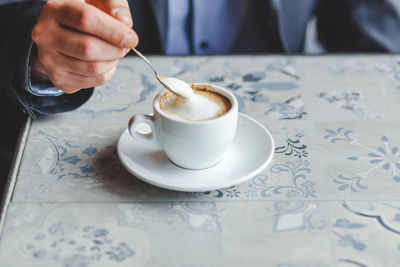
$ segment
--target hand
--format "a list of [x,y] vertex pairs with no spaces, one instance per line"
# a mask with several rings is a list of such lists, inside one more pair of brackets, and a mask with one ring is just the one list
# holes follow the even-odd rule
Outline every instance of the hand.
[[73,93],[81,89],[100,85],[107,81],[115,72],[118,61],[128,53],[131,48],[136,46],[138,42],[138,36],[131,28],[132,24],[127,0],[92,1],[92,4],[74,0],[50,0],[45,5],[37,23],[32,32],[32,38],[38,49],[38,60],[52,82],[57,88],[67,93]]

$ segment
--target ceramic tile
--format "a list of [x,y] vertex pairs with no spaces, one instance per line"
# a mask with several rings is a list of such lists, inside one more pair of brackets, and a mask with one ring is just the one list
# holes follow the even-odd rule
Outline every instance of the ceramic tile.
[[400,146],[399,131],[400,69],[398,56],[281,56],[151,57],[151,61],[158,66],[160,73],[192,82],[208,82],[228,88],[237,96],[240,111],[253,117],[270,130],[276,145],[274,159],[266,169],[248,181],[233,187],[208,192],[188,193],[165,190],[141,182],[122,167],[115,150],[116,143],[132,114],[152,112],[152,99],[161,89],[146,65],[136,57],[122,59],[115,77],[97,89],[89,101],[77,110],[34,120],[32,124],[0,240],[0,266],[274,266],[281,267],[364,266],[400,266],[399,248],[400,212],[398,189],[400,181]]
[[359,122],[343,122],[321,123],[316,125],[317,137],[315,143],[320,149],[319,153],[321,160],[321,165],[319,169],[318,175],[325,178],[326,197],[332,199],[362,199],[366,200],[370,199],[383,200],[390,199],[399,200],[398,188],[400,181],[400,157],[399,150],[400,140],[398,134],[400,127],[400,122],[391,122],[390,124],[380,121],[369,122],[361,121]]
[[[279,122],[274,124],[269,128],[275,140],[276,150],[273,162],[261,173],[248,181],[234,187],[202,193],[181,193],[156,188],[140,181],[124,169],[117,156],[115,146],[119,134],[124,128],[118,125],[112,126],[99,130],[89,143],[61,138],[39,131],[33,132],[25,150],[25,155],[14,195],[13,201],[89,201],[174,200],[188,200],[192,199],[203,200],[213,199],[217,200],[262,199],[312,199],[320,197],[315,186],[319,182],[312,172],[313,159],[310,154],[308,146],[312,140],[313,130],[310,123],[300,123],[296,122],[286,123]],[[73,128],[64,124],[65,129]]]
[[[329,256],[329,246],[321,246],[327,236],[325,232],[326,222],[318,204],[302,202],[281,203],[245,202],[171,202],[167,203],[92,204],[14,204],[10,208],[0,244],[0,258],[5,265],[11,259],[19,266],[65,266],[69,265],[106,266],[218,266],[224,265],[237,266],[249,265],[259,266],[295,263],[323,262],[329,266],[335,261]],[[318,248],[319,256],[315,256],[315,251],[308,248],[296,249],[304,244],[304,240],[309,240],[314,248]],[[287,252],[293,254],[289,260],[280,247],[290,247]],[[236,213],[238,209],[243,210],[242,216],[238,217]]]
[[[346,263],[363,264],[367,266],[396,266],[399,262],[400,258],[392,255],[398,254],[399,214],[400,202],[334,201],[238,201],[234,202],[192,201],[191,202],[82,204],[14,204],[10,206],[0,245],[0,258],[3,264],[11,259],[19,266],[64,266],[71,264],[85,264],[89,266],[218,266],[229,264],[231,266],[291,266],[340,266]],[[241,211],[238,217],[237,210]]]

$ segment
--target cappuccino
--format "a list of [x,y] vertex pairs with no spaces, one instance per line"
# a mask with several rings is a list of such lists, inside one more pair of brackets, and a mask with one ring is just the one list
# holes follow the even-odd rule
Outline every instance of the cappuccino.
[[205,84],[190,85],[193,90],[194,96],[189,98],[183,98],[168,91],[165,91],[160,97],[158,103],[161,110],[169,116],[179,120],[192,121],[202,121],[209,120],[220,117],[229,111],[232,105],[229,99],[221,94],[213,90],[212,86]]

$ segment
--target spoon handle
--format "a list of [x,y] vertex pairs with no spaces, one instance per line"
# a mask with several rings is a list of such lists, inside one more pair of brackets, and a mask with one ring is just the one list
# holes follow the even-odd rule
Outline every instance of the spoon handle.
[[153,66],[143,54],[136,49],[134,48],[132,48],[133,51],[149,65],[154,72],[157,79],[163,86],[165,88],[171,92],[171,93],[175,94],[184,98],[186,98],[187,97],[183,96],[170,88],[162,79],[166,77],[162,77],[158,76],[157,72]]
[[158,76],[157,72],[153,66],[143,54],[136,49],[134,48],[132,48],[133,51],[148,64],[154,72],[157,77],[158,77]]

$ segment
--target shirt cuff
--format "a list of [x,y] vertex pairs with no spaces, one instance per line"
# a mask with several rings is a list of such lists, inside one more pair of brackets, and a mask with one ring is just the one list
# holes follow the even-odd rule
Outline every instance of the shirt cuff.
[[54,87],[50,81],[48,82],[32,84],[29,80],[29,87],[28,91],[33,94],[37,96],[58,96],[64,94],[64,92]]
[[33,54],[32,52],[33,48],[33,42],[30,43],[28,54],[28,59],[26,62],[27,66],[26,67],[27,72],[26,74],[28,85],[26,89],[32,94],[38,96],[58,96],[64,94],[64,92],[58,89],[52,84],[50,80],[37,82],[39,81],[37,81],[33,82],[31,63],[32,58]]

